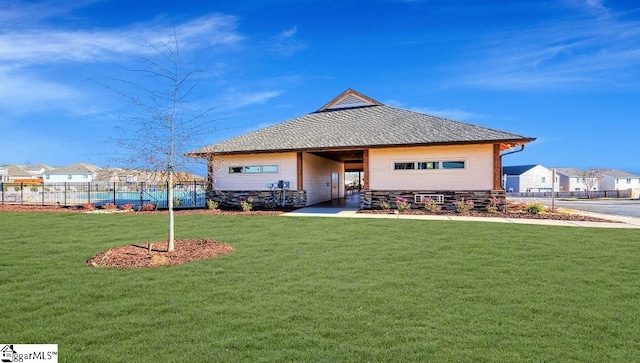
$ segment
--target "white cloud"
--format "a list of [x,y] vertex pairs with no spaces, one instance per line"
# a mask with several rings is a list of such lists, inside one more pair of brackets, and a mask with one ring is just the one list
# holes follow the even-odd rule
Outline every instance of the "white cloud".
[[297,26],[293,26],[288,29],[283,30],[283,31],[274,37],[265,42],[264,46],[268,49],[273,53],[278,54],[284,56],[291,56],[299,51],[307,48],[307,44],[296,37],[298,30]]
[[624,20],[614,15],[603,6],[602,2],[593,0],[580,3],[590,8],[603,8],[597,14],[580,17],[576,20],[567,21],[553,20],[537,26],[520,29],[506,29],[499,34],[495,34],[475,48],[469,49],[470,58],[462,70],[463,76],[455,80],[457,85],[467,85],[499,89],[529,89],[579,87],[596,84],[609,84],[613,80],[620,85],[633,86],[637,81],[632,78],[625,78],[625,73],[633,77],[640,64],[640,21]]
[[[136,24],[138,25],[111,30],[72,30],[43,28],[27,29],[9,32],[0,35],[0,62],[18,62],[22,64],[39,64],[65,61],[84,62],[94,62],[111,61],[126,56],[134,56],[146,54],[153,51],[148,45],[165,41],[173,33],[170,24]],[[176,26],[177,35],[182,47],[188,49],[216,45],[234,45],[241,41],[242,37],[236,31],[236,17],[220,14],[210,14]]]
[[223,107],[226,109],[236,109],[258,104],[263,104],[271,99],[276,97],[282,94],[282,91],[263,91],[259,92],[233,92],[227,96]]

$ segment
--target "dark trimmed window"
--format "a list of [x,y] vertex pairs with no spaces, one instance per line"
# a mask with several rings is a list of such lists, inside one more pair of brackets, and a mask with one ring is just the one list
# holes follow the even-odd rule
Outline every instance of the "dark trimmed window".
[[259,165],[257,166],[235,166],[229,167],[229,173],[244,173],[248,174],[265,173],[278,173],[278,165]]

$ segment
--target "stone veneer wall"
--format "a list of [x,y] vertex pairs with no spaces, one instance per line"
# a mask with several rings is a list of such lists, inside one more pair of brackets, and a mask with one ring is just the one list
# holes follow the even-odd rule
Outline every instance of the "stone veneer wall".
[[499,205],[498,209],[501,210],[506,206],[506,194],[504,190],[482,191],[411,191],[389,190],[385,191],[377,190],[361,190],[360,209],[382,209],[380,201],[385,200],[391,204],[392,208],[395,208],[395,202],[397,198],[405,198],[411,202],[412,209],[424,208],[424,204],[416,204],[414,201],[414,194],[437,194],[444,195],[444,204],[441,205],[443,210],[456,210],[453,203],[463,198],[474,202],[474,210],[479,210],[484,211],[488,202],[493,196],[499,199]]
[[[252,198],[252,204],[254,210],[292,209],[301,208],[306,206],[306,191],[290,190],[286,190],[285,203],[283,208],[280,189],[274,192],[267,190],[263,190],[259,191],[255,190],[249,191],[216,191],[207,191],[206,199],[217,201],[220,209],[241,209],[240,202]],[[275,204],[274,202],[275,195]]]

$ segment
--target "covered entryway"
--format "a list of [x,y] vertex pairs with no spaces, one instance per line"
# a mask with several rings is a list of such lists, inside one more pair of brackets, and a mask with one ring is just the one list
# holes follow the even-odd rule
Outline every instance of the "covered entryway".
[[[347,150],[335,150],[309,151],[309,153],[319,157],[342,163],[344,172],[340,173],[336,172],[332,172],[330,176],[331,192],[331,200],[313,205],[313,207],[325,207],[338,208],[359,209],[360,203],[360,195],[359,191],[367,187],[367,176],[366,169],[368,154],[368,150],[358,149],[349,149]],[[346,185],[346,181],[353,179],[349,186]],[[351,178],[347,180],[347,173]]]

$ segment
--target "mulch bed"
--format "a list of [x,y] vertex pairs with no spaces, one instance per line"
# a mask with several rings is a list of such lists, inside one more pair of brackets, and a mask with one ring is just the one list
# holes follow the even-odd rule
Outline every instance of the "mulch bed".
[[97,267],[128,268],[145,268],[176,265],[192,261],[207,259],[231,253],[234,251],[233,247],[213,240],[201,239],[184,239],[174,241],[174,251],[167,253],[167,242],[163,241],[151,242],[151,255],[149,252],[147,243],[130,245],[113,248],[107,251],[102,252],[94,256],[87,261],[87,265]]

